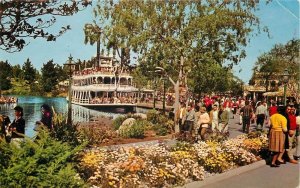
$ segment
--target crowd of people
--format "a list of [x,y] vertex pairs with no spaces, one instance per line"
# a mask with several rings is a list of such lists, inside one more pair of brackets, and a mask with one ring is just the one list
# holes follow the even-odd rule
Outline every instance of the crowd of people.
[[18,102],[18,98],[14,97],[9,97],[1,96],[0,99],[0,104],[6,104],[17,103]]
[[[115,74],[118,70],[118,68],[116,67],[94,67],[90,68],[87,68],[79,71],[75,71],[73,74],[77,76],[84,75],[94,74],[99,73],[106,73]],[[130,73],[128,72],[130,71],[125,68],[123,68],[122,72],[123,74]]]
[[[0,138],[4,138],[7,142],[15,144],[16,146],[20,146],[20,144],[24,141],[25,131],[25,121],[23,117],[24,114],[23,109],[21,106],[16,106],[14,109],[15,114],[14,112],[15,117],[13,121],[11,122],[8,116],[0,116],[1,127],[0,128]],[[52,118],[53,114],[51,109],[49,105],[45,104],[41,105],[41,110],[42,116],[41,120],[36,122],[36,126],[35,130],[37,131],[40,129],[37,127],[46,127],[49,131],[53,130],[53,125]]]
[[[282,164],[284,164],[288,161],[293,164],[297,164],[300,156],[300,150],[299,146],[300,142],[299,129],[300,124],[299,107],[297,110],[294,104],[289,104],[285,107],[286,106],[277,106],[274,104],[270,110],[270,118],[269,123],[270,121],[269,142],[269,149],[272,154],[272,158],[271,167],[278,167]],[[286,152],[287,156],[285,161],[283,156]]]
[[195,140],[205,140],[207,130],[209,129],[213,132],[217,132],[229,135],[228,128],[229,119],[235,114],[238,114],[240,118],[239,122],[242,127],[242,133],[250,133],[250,124],[256,124],[256,130],[259,131],[265,130],[269,132],[269,149],[272,154],[272,160],[271,167],[279,167],[280,164],[284,164],[285,160],[283,158],[285,152],[289,163],[297,164],[300,156],[300,125],[299,106],[293,101],[288,101],[286,106],[282,105],[281,100],[276,101],[274,100],[269,101],[270,105],[268,106],[266,101],[259,101],[245,100],[241,98],[237,100],[233,100],[230,98],[217,98],[205,97],[198,102],[186,104],[182,101],[180,108],[177,112],[177,123],[179,126],[180,132],[183,137],[187,139],[195,138]]
[[211,110],[204,105],[198,104],[194,106],[191,102],[186,109],[186,104],[182,102],[180,108],[177,112],[178,122],[177,122],[179,126],[180,132],[185,138],[189,139],[193,137],[197,140],[205,140],[206,133],[209,128],[213,132],[219,132],[224,134],[228,134],[228,125],[230,116],[230,112],[222,105],[213,104]]
[[133,104],[137,103],[137,98],[131,97],[132,96],[124,97],[126,96],[120,97],[99,97],[95,96],[97,97],[92,98],[89,103],[92,104]]

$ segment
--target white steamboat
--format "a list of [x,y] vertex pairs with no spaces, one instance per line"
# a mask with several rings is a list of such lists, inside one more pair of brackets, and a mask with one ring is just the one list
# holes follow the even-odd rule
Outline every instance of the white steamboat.
[[126,111],[134,111],[135,106],[136,107],[138,95],[138,89],[134,86],[133,79],[129,72],[126,68],[122,68],[114,62],[112,57],[101,57],[100,65],[98,67],[88,68],[82,69],[84,70],[74,72],[72,80],[71,90],[72,92],[72,103],[82,106],[95,109],[101,109],[109,111],[116,109],[120,112],[120,109],[124,109]]

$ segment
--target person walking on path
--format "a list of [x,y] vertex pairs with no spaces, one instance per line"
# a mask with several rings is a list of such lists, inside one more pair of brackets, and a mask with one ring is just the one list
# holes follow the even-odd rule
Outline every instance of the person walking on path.
[[188,139],[192,139],[191,138],[192,135],[191,135],[193,127],[193,126],[195,119],[195,112],[194,108],[192,104],[191,103],[188,107],[186,114],[186,119],[184,123],[184,137]]
[[219,131],[222,133],[227,133],[228,131],[229,114],[229,113],[226,109],[225,110],[223,106],[220,106],[220,109],[218,113],[219,123]]
[[257,130],[261,130],[259,131],[263,130],[264,121],[267,115],[267,108],[261,103],[263,102],[258,102],[258,107],[256,108],[256,112],[255,112],[257,119],[256,124],[257,122]]
[[249,133],[250,129],[250,120],[253,114],[253,110],[251,105],[250,105],[249,101],[246,100],[245,103],[245,105],[240,111],[242,115],[243,129],[242,128],[243,133]]
[[270,117],[270,125],[269,144],[269,151],[271,151],[273,156],[272,157],[271,167],[279,167],[279,164],[283,164],[284,162],[282,158],[283,155],[285,150],[285,136],[284,132],[287,132],[287,120],[282,114],[278,113],[284,111],[284,109],[283,107],[279,107],[277,112]]
[[9,131],[11,132],[11,143],[16,144],[14,145],[19,146],[21,142],[25,141],[24,140],[25,130],[25,120],[23,118],[23,108],[19,106],[17,106],[14,108],[15,112],[15,118],[12,123],[11,123],[9,127]]
[[181,106],[179,110],[177,111],[178,113],[176,117],[178,117],[178,122],[180,133],[184,133],[184,125],[186,117],[186,108],[184,103],[181,103]]
[[298,162],[294,159],[295,149],[297,149],[293,147],[293,143],[296,133],[297,126],[296,123],[296,117],[292,109],[293,106],[288,105],[286,108],[287,127],[287,136],[286,141],[287,139],[288,144],[286,148],[287,154],[288,154],[289,162],[294,164],[298,164]]
[[201,140],[205,141],[205,135],[207,130],[209,126],[210,118],[207,112],[206,113],[206,109],[205,107],[201,107],[200,110],[200,116],[198,121],[198,125],[200,125],[200,134]]
[[212,131],[215,132],[216,130],[217,128],[218,130],[218,109],[217,105],[214,104],[213,107],[213,109],[211,110],[209,115],[210,119],[210,123]]
[[276,101],[272,101],[271,104],[270,108],[269,109],[269,115],[270,117],[277,112],[277,110]]

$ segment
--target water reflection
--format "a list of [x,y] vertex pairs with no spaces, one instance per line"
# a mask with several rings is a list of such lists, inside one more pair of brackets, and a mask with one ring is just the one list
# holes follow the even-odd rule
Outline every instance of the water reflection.
[[74,122],[87,122],[92,121],[98,117],[104,116],[113,118],[113,119],[120,115],[119,113],[112,113],[99,111],[91,109],[86,108],[78,105],[74,105],[73,103],[72,108],[72,117]]
[[[49,98],[45,97],[27,96],[17,96],[19,100],[17,104],[24,108],[24,118],[26,123],[25,134],[30,137],[32,137],[35,135],[35,131],[33,129],[35,126],[35,122],[41,119],[41,113],[40,108],[42,104],[47,104],[55,109],[56,113],[60,113],[67,114],[67,100],[64,98]],[[87,122],[92,121],[98,117],[103,116],[112,117],[113,119],[120,115],[119,113],[115,113],[103,112],[86,108],[78,105],[72,105],[72,117],[74,122]],[[14,112],[13,108],[17,105],[13,104],[0,104],[0,114],[7,115],[12,121],[14,118]],[[137,112],[144,112],[146,111],[140,108],[136,108]]]
[[[17,104],[24,108],[24,118],[26,123],[25,134],[30,137],[35,136],[35,132],[33,129],[35,126],[35,122],[41,119],[41,111],[40,109],[43,103],[53,107],[56,113],[60,113],[67,114],[68,104],[66,99],[57,97],[57,98],[40,97],[32,96],[17,96],[19,100]],[[101,112],[96,110],[92,110],[78,105],[72,105],[72,117],[74,122],[88,122],[96,118],[101,116],[105,116],[115,118],[121,114],[115,113]],[[15,104],[0,104],[0,114],[7,115],[12,121],[14,118],[14,110]]]
[[[49,98],[43,97],[23,96],[17,96],[19,100],[18,101],[18,105],[20,105],[24,110],[24,118],[26,123],[25,134],[30,137],[32,137],[35,135],[35,131],[33,131],[34,125],[35,127],[35,122],[41,119],[41,113],[40,109],[41,105],[45,103],[50,105],[54,107],[55,111],[59,113],[65,113],[67,109],[67,102],[65,98]],[[14,112],[13,108],[17,105],[13,104],[1,104],[0,107],[0,114],[8,115],[11,120],[11,122],[14,118]]]

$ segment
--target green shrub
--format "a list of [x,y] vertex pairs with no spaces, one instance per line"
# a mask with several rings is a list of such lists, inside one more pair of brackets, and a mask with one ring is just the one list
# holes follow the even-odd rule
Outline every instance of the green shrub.
[[145,133],[144,133],[146,128],[149,123],[147,121],[143,120],[136,120],[138,121],[134,122],[132,126],[127,126],[129,127],[125,128],[119,133],[122,137],[127,138],[144,138]]
[[146,115],[147,115],[147,120],[154,124],[158,123],[158,116],[160,116],[156,110],[149,110]]
[[154,130],[156,133],[156,135],[163,136],[167,135],[168,134],[168,130],[165,126],[160,124],[156,124],[155,126],[154,124]]
[[108,141],[117,137],[117,135],[116,131],[112,130],[113,129],[109,126],[105,126],[107,125],[101,126],[95,125],[91,124],[93,125],[89,125],[79,126],[80,133],[83,135],[84,141],[86,141],[88,146],[93,146],[108,142]]
[[78,175],[74,166],[74,158],[76,153],[82,149],[82,146],[74,147],[65,142],[57,141],[48,135],[50,134],[45,131],[41,131],[37,140],[33,141],[28,139],[18,147],[13,144],[8,144],[4,141],[0,141],[0,187],[84,187],[84,182]]
[[120,126],[121,126],[125,119],[126,121],[127,117],[123,116],[118,116],[117,118],[113,120],[113,124],[114,130],[118,130]]
[[53,131],[51,131],[50,135],[54,138],[59,141],[66,142],[72,145],[72,146],[76,146],[82,143],[83,141],[83,140],[82,136],[78,130],[78,128],[79,124],[73,124],[75,123],[68,124],[66,121],[66,116],[62,114],[55,114],[53,118]]
[[131,118],[135,118],[133,119],[139,120],[143,118],[139,115],[129,113],[127,114],[126,115],[126,119]]
[[194,151],[194,148],[192,144],[188,142],[176,142],[176,143],[175,145],[171,147],[171,151]]

